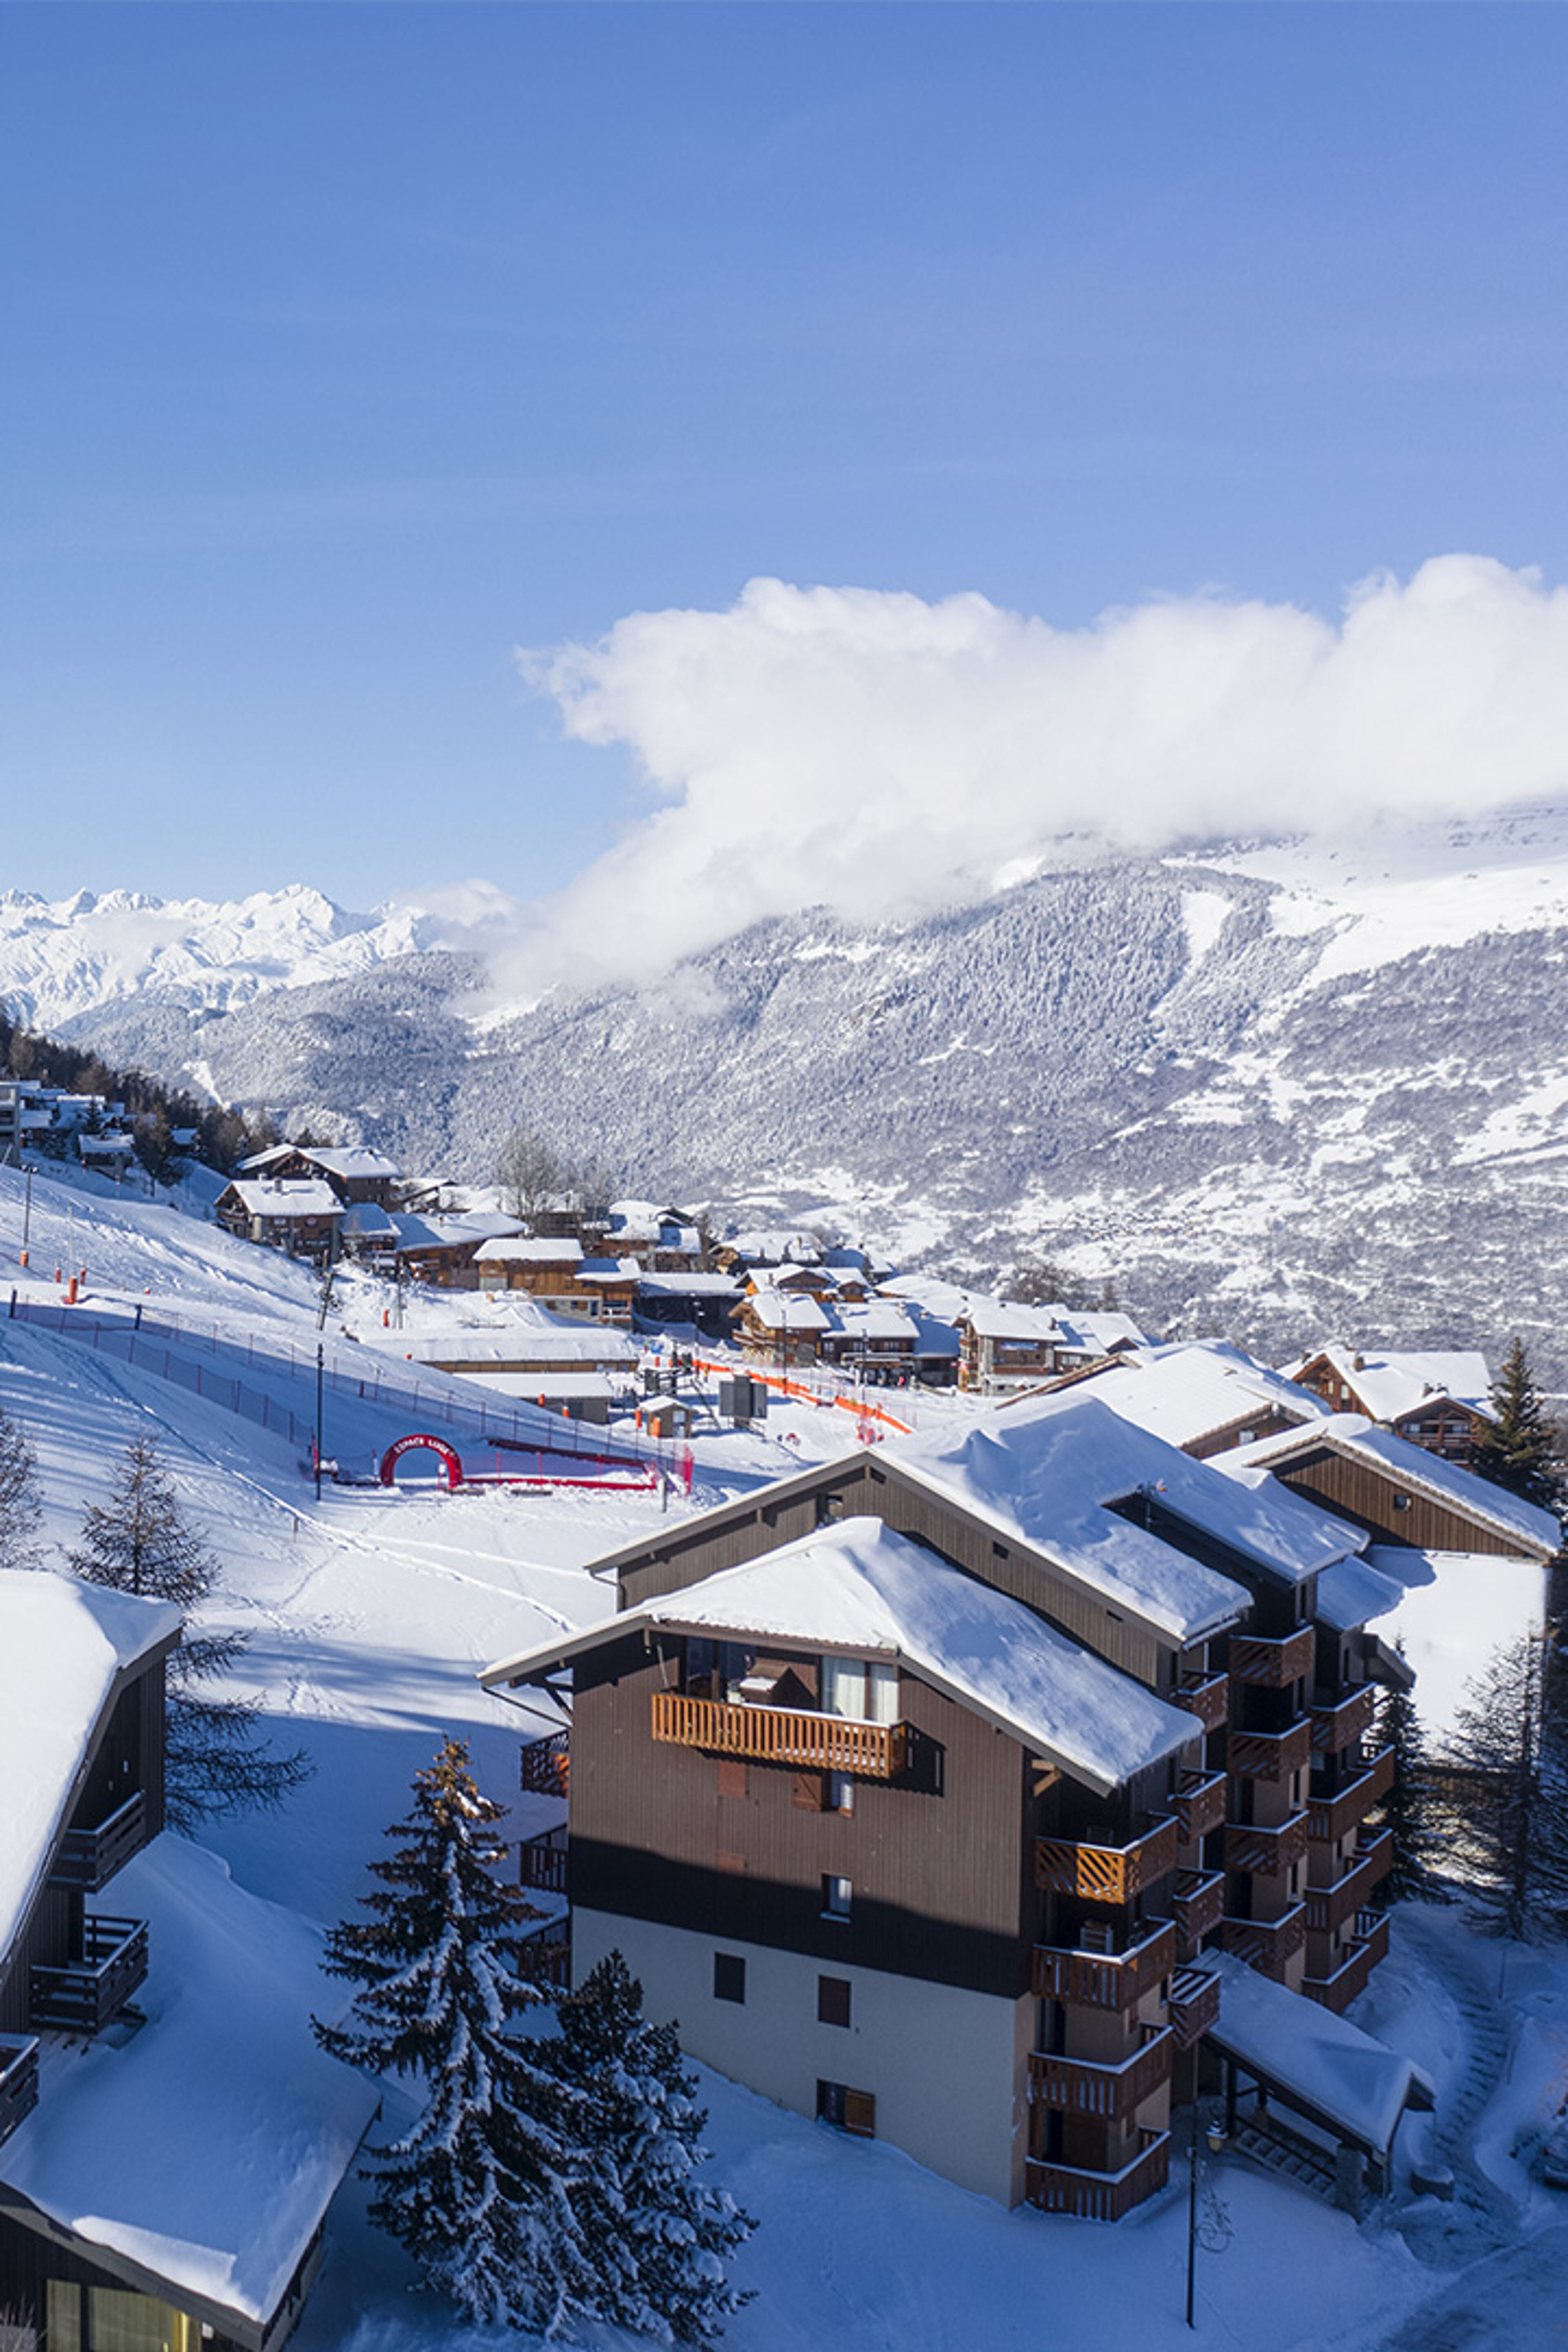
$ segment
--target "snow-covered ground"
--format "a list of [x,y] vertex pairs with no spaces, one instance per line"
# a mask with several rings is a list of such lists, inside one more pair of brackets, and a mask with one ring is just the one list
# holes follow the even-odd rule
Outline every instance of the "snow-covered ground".
[[[68,1551],[85,1503],[106,1499],[127,1440],[153,1431],[186,1511],[225,1567],[217,1620],[250,1633],[247,1673],[282,1745],[305,1747],[320,1769],[284,1812],[216,1825],[205,1835],[245,1889],[321,1924],[350,1914],[386,1825],[404,1813],[410,1778],[448,1730],[469,1739],[481,1781],[513,1802],[513,1831],[528,1834],[559,1817],[551,1799],[515,1796],[520,1712],[479,1690],[475,1670],[555,1628],[603,1614],[605,1595],[583,1566],[647,1525],[667,1500],[656,1492],[326,1488],[318,1506],[296,1443],[135,1360],[12,1318],[0,1322],[0,1406],[25,1423],[40,1462],[47,1550]],[[1453,2203],[1402,2193],[1360,2225],[1230,2158],[1203,2158],[1198,2338],[1258,2352],[1390,2352],[1555,2342],[1568,2214],[1531,2176],[1531,2158],[1568,2090],[1568,1961],[1477,1942],[1453,1910],[1403,1913],[1360,2021],[1417,2059],[1439,2087],[1436,2154],[1457,2176]],[[845,2343],[873,2352],[956,2352],[1054,2345],[1061,2352],[1162,2351],[1191,2341],[1184,2323],[1186,2209],[1183,2164],[1166,2194],[1115,2230],[999,2210],[934,2178],[889,2147],[853,2143],[712,2076],[705,2081],[718,2170],[760,2222],[737,2267],[757,2298],[729,2328],[735,2352],[816,2352]],[[305,1423],[312,1412],[318,1282],[304,1269],[222,1235],[198,1214],[121,1199],[89,1180],[34,1179],[28,1271],[19,1269],[23,1180],[0,1168],[0,1301],[54,1302],[56,1266],[88,1268],[89,1307],[188,1318],[247,1355],[247,1377]],[[300,2352],[495,2352],[510,2338],[464,2330],[421,2289],[397,2249],[367,2228],[361,2189],[350,2188],[333,2214],[327,2263],[297,2341]],[[828,1405],[789,1403],[752,1434],[698,1435],[694,1492],[668,1509],[701,1507],[855,1441],[854,1419]],[[328,1331],[335,1352],[402,1360],[374,1291],[350,1286]],[[353,1401],[353,1444],[366,1455],[405,1428],[394,1412]],[[970,1407],[921,1400],[921,1415],[958,1418]]]

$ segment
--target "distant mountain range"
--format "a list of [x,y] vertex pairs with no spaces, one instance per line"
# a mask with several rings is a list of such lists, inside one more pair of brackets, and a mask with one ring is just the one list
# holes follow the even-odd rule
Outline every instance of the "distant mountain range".
[[538,1128],[646,1192],[712,1202],[750,1223],[782,1213],[827,1221],[898,1255],[992,1283],[1033,1253],[1102,1281],[1152,1325],[1225,1328],[1273,1352],[1326,1335],[1492,1349],[1518,1328],[1554,1381],[1568,1385],[1563,1240],[1568,1161],[1568,811],[1538,809],[1474,825],[1049,871],[976,906],[869,929],[818,912],[762,924],[645,986],[498,1007],[478,960],[444,945],[437,919],[410,910],[351,916],[305,887],[223,906],[131,898],[0,898],[0,994],[37,1025],[195,1087],[379,1144],[411,1170],[485,1182],[510,1128]]

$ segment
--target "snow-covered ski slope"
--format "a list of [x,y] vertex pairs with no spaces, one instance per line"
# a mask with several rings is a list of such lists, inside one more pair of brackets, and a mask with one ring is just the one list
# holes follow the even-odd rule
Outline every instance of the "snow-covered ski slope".
[[[552,1800],[516,1794],[520,1711],[480,1692],[475,1670],[497,1656],[602,1613],[605,1598],[583,1564],[651,1524],[658,1494],[398,1491],[327,1486],[318,1506],[298,1447],[179,1380],[4,1314],[9,1297],[53,1303],[55,1265],[87,1267],[86,1313],[215,1324],[234,1349],[271,1358],[268,1391],[305,1419],[311,1415],[319,1284],[309,1272],[160,1204],[121,1202],[93,1181],[34,1178],[28,1271],[18,1268],[25,1186],[14,1170],[0,1175],[0,1406],[24,1423],[37,1455],[46,1507],[42,1545],[58,1561],[74,1543],[84,1504],[107,1499],[126,1442],[153,1434],[186,1511],[224,1567],[214,1622],[250,1634],[246,1672],[271,1737],[308,1750],[319,1769],[284,1812],[212,1825],[205,1837],[248,1890],[323,1923],[349,1913],[416,1770],[449,1730],[469,1740],[482,1781],[513,1804],[513,1833],[531,1834],[560,1818]],[[1510,1958],[1507,2002],[1495,2003],[1498,1953],[1448,1915],[1397,1933],[1363,2021],[1418,2057],[1440,2085],[1440,2147],[1458,2179],[1456,2203],[1404,2202],[1359,2227],[1229,2158],[1211,2166],[1200,2201],[1199,2339],[1267,2352],[1367,2352],[1439,2342],[1445,2311],[1472,2313],[1466,2346],[1548,2344],[1557,2322],[1558,2206],[1529,2176],[1529,2161],[1568,2080],[1568,1969],[1522,1954]],[[1180,2161],[1168,2194],[1115,2231],[996,2209],[933,2178],[889,2147],[854,2144],[710,2076],[711,2137],[723,2178],[761,2222],[737,2267],[758,2297],[728,2330],[735,2352],[817,2352],[849,2342],[866,2352],[1032,2352],[1044,2341],[1065,2352],[1173,2352],[1192,2342],[1183,2323],[1186,2212]],[[354,2187],[333,2212],[327,2263],[297,2340],[300,2352],[495,2352],[517,2339],[463,2330],[414,2284],[398,2250],[369,2230]],[[695,1492],[669,1509],[702,1507],[854,1438],[846,1415],[805,1407],[753,1435],[699,1438]],[[401,1365],[379,1287],[348,1285],[328,1326],[334,1362],[381,1347]],[[384,1432],[369,1418],[352,1435],[367,1455]],[[632,2340],[598,2331],[598,2352],[628,2352]],[[458,1318],[473,1306],[454,1298],[428,1308]],[[1491,2276],[1506,2279],[1507,2299],[1488,2302]],[[157,1952],[146,2000],[156,2016]]]

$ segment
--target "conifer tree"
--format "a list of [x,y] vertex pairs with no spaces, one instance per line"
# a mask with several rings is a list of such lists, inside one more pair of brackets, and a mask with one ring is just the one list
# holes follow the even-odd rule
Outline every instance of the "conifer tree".
[[0,1411],[0,1570],[29,1569],[37,1565],[34,1540],[42,1512],[35,1481],[35,1460],[24,1432],[18,1423]]
[[[275,1805],[310,1776],[311,1767],[302,1751],[279,1755],[258,1741],[256,1727],[259,1701],[216,1696],[202,1687],[234,1669],[247,1647],[245,1634],[187,1634],[167,1663],[165,1808],[171,1827],[187,1831],[202,1819]],[[217,1565],[183,1516],[153,1441],[139,1437],[128,1446],[117,1484],[108,1505],[87,1507],[79,1549],[69,1557],[72,1571],[87,1581],[174,1602],[187,1612],[211,1595],[218,1580]]]
[[1562,1670],[1548,1645],[1534,1635],[1500,1646],[1468,1686],[1470,1696],[1457,1714],[1450,1744],[1462,1793],[1458,1805],[1457,1848],[1479,1895],[1502,1929],[1512,1936],[1561,1933],[1568,1923],[1568,1735],[1559,1685]]
[[1544,1509],[1559,1511],[1564,1499],[1564,1482],[1558,1432],[1548,1418],[1520,1336],[1516,1335],[1489,1394],[1496,1421],[1479,1430],[1476,1442],[1476,1468],[1484,1477]]
[[539,2063],[536,2044],[514,2033],[512,2021],[543,1997],[519,1969],[529,1921],[538,1916],[495,1876],[511,1849],[495,1830],[503,1810],[476,1789],[464,1744],[448,1738],[431,1766],[415,1775],[413,1811],[388,1832],[395,1851],[369,1866],[382,1886],[363,1900],[370,1917],[340,1925],[327,1937],[325,1970],[359,1987],[344,2024],[313,2023],[318,2042],[332,2054],[365,2070],[416,2077],[428,2098],[411,2130],[373,2156],[371,2218],[409,2249],[429,2282],[475,2323],[507,2324],[545,2334],[591,2308],[593,2285],[572,2197],[583,2168],[577,2125],[583,2103],[555,2065]]
[[[1387,1692],[1378,1717],[1378,1741],[1394,1751],[1394,1779],[1380,1810],[1381,1825],[1393,1832],[1392,1866],[1373,1896],[1379,1906],[1407,1899],[1430,1900],[1441,1899],[1433,1871],[1440,1843],[1432,1821],[1425,1735],[1412,1693],[1399,1686]],[[1401,1640],[1396,1646],[1402,1658],[1405,1647]]]
[[698,2180],[705,2113],[695,2104],[696,2081],[684,2065],[673,2025],[649,2022],[643,2015],[642,1990],[618,1951],[611,1953],[559,2008],[559,2042],[537,2046],[543,2063],[552,2056],[565,2080],[584,2096],[585,2176],[571,2194],[596,2281],[596,2311],[605,2320],[682,2344],[709,2345],[721,2331],[721,2322],[751,2298],[727,2284],[725,2261],[755,2225],[725,2192]]

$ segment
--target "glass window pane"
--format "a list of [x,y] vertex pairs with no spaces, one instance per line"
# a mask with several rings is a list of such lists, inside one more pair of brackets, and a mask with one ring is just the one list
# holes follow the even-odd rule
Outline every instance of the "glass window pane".
[[50,2279],[47,2285],[47,2338],[50,2352],[81,2352],[80,2289],[77,2284]]

